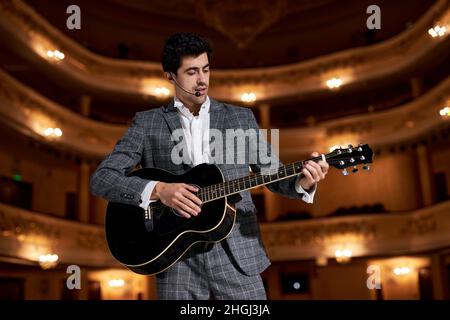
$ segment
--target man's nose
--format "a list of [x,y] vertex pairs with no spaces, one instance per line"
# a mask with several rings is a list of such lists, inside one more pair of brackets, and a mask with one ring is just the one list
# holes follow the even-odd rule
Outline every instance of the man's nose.
[[198,84],[202,83],[206,83],[206,75],[205,73],[201,71],[201,72],[198,73],[197,82]]

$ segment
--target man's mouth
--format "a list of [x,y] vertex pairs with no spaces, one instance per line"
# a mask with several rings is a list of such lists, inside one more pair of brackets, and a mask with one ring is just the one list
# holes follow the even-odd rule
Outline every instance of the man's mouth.
[[202,87],[200,88],[196,88],[195,91],[200,93],[202,96],[206,94],[207,89],[206,87]]

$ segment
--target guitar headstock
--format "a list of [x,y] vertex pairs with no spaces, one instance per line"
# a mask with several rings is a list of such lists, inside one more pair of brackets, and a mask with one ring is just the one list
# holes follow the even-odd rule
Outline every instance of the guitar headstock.
[[332,166],[338,169],[343,169],[343,175],[349,175],[347,168],[349,167],[353,167],[352,172],[357,172],[358,170],[357,165],[363,164],[363,170],[368,170],[371,168],[368,164],[372,163],[373,153],[372,149],[370,148],[368,144],[365,144],[354,147],[350,145],[346,148],[338,148],[334,150],[329,154],[325,155],[326,159],[330,166]]

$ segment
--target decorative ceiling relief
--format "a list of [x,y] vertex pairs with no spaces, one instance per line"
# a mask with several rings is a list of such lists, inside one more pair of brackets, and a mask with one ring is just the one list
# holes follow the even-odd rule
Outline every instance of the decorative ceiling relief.
[[275,23],[285,14],[287,5],[287,0],[268,0],[252,1],[230,0],[225,1],[205,0],[195,1],[196,10],[199,16],[206,24],[214,28],[232,40],[240,48],[244,48],[250,44],[256,37]]

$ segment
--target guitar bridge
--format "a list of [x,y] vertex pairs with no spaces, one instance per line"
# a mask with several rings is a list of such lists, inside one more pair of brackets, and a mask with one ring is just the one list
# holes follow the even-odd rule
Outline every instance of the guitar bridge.
[[152,213],[150,209],[150,205],[145,209],[144,210],[144,224],[147,231],[149,232],[153,231],[154,227],[154,225],[152,217]]

